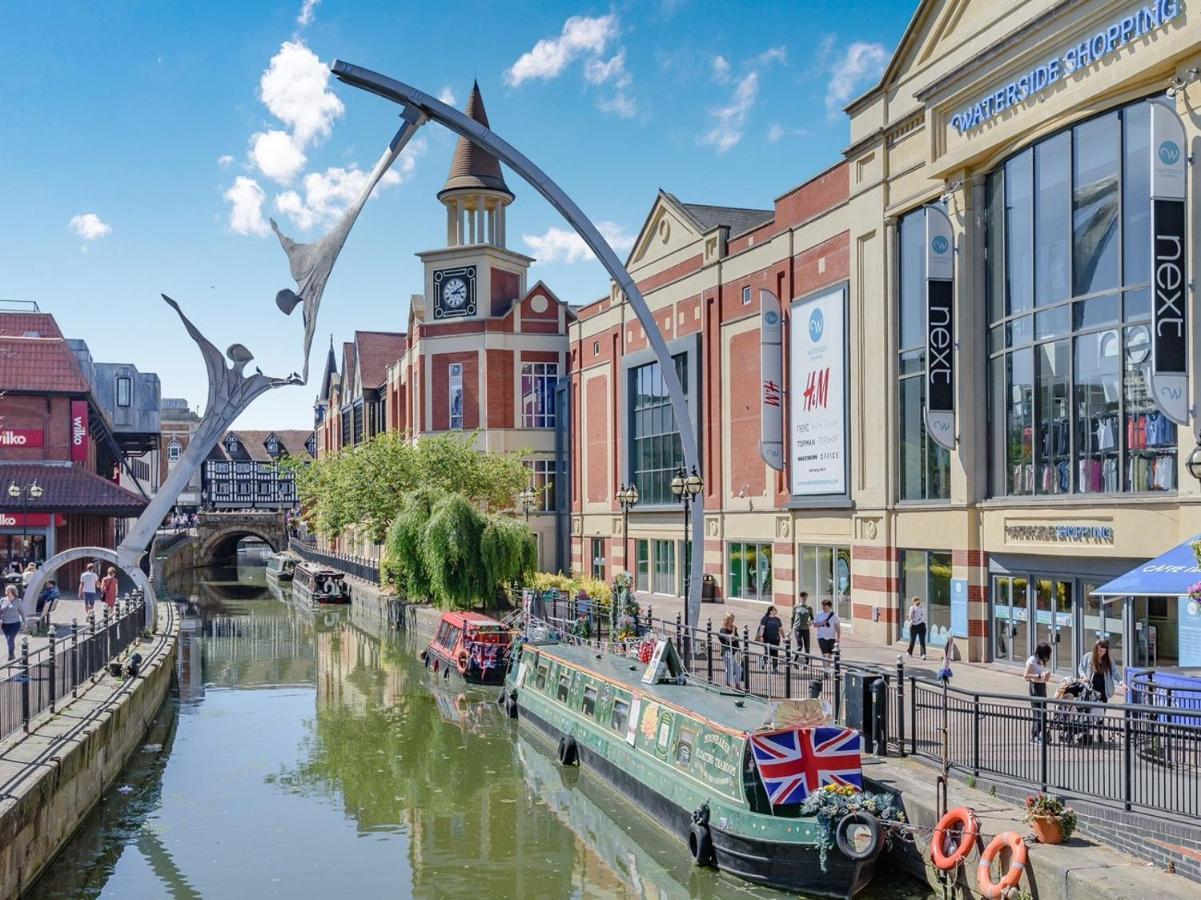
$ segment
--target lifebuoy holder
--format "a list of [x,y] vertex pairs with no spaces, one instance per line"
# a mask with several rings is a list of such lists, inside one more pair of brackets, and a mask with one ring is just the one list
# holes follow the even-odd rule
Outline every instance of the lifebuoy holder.
[[[990,900],[998,900],[1006,895],[1009,890],[1017,887],[1020,881],[1028,860],[1028,852],[1022,836],[1012,830],[996,835],[985,849],[980,858],[977,875],[977,887],[982,896]],[[1011,851],[1011,858],[1009,868],[998,883],[992,882],[991,865],[995,857],[1007,846]]]
[[[947,871],[956,867],[967,857],[979,836],[980,823],[973,810],[966,807],[960,807],[949,810],[939,821],[932,836],[930,847],[932,861],[937,868],[943,871]],[[958,838],[957,843],[950,843],[957,834]]]

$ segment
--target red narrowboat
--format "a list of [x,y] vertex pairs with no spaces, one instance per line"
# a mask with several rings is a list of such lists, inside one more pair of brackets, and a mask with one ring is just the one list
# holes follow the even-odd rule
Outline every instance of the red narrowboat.
[[500,622],[487,616],[471,612],[445,612],[433,639],[420,655],[425,665],[444,677],[456,675],[468,684],[499,685],[504,681],[513,632]]

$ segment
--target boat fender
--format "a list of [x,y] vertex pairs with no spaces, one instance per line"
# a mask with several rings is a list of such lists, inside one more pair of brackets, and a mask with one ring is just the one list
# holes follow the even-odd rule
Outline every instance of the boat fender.
[[518,714],[518,706],[517,701],[514,696],[504,696],[504,702],[506,714],[510,718],[517,718]]
[[947,871],[959,865],[967,856],[978,839],[980,824],[973,811],[965,807],[959,807],[948,811],[937,824],[930,845],[931,858],[936,867],[943,871]]
[[[856,811],[844,816],[838,824],[835,833],[836,846],[845,857],[854,861],[864,861],[872,858],[879,852],[881,840],[881,832],[879,823],[875,816],[864,811]],[[870,839],[864,845],[857,837],[852,840],[851,833],[856,826],[866,827]]]
[[466,674],[468,669],[469,657],[467,649],[464,649],[459,651],[456,657],[456,664],[458,669],[461,674]]
[[497,705],[501,706],[505,705],[508,695],[507,691],[502,690],[499,694],[496,701]]
[[570,766],[578,764],[578,747],[574,737],[568,735],[561,738],[558,745],[557,754],[560,764],[564,766]]
[[694,865],[699,866],[710,866],[713,862],[714,856],[712,840],[708,825],[693,821],[689,829],[688,846]]
[[337,595],[335,584],[332,579],[326,579],[321,586],[324,593],[332,595]]
[[[981,855],[977,875],[977,887],[982,896],[991,900],[998,900],[1006,895],[1020,883],[1028,858],[1028,851],[1022,838],[1017,832],[1007,831],[994,837]],[[1011,851],[1011,859],[1009,868],[998,884],[992,882],[991,867],[992,860],[1007,846]]]

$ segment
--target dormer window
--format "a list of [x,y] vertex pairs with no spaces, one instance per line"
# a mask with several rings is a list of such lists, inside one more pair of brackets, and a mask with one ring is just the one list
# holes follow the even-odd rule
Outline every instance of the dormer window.
[[116,406],[123,408],[131,406],[132,380],[128,377],[122,376],[116,378]]
[[278,440],[274,437],[270,437],[266,443],[266,448],[268,453],[273,456],[279,455],[280,447]]
[[168,460],[171,462],[175,462],[179,460],[182,452],[182,445],[178,440],[172,439],[168,445]]
[[229,454],[233,454],[237,452],[239,445],[238,441],[235,436],[230,435],[226,442],[226,449]]

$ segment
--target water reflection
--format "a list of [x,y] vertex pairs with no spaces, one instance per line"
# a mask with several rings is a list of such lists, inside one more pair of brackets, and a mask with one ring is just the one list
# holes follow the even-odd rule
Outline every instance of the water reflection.
[[172,585],[186,613],[180,646],[178,692],[157,716],[143,752],[138,753],[82,830],[31,892],[32,897],[436,897],[663,897],[778,896],[725,876],[692,867],[683,846],[639,815],[628,802],[588,774],[559,768],[550,747],[517,731],[488,694],[457,691],[417,663],[413,646],[372,635],[350,610],[327,610],[293,602],[288,591],[261,582],[261,571],[244,565]]

